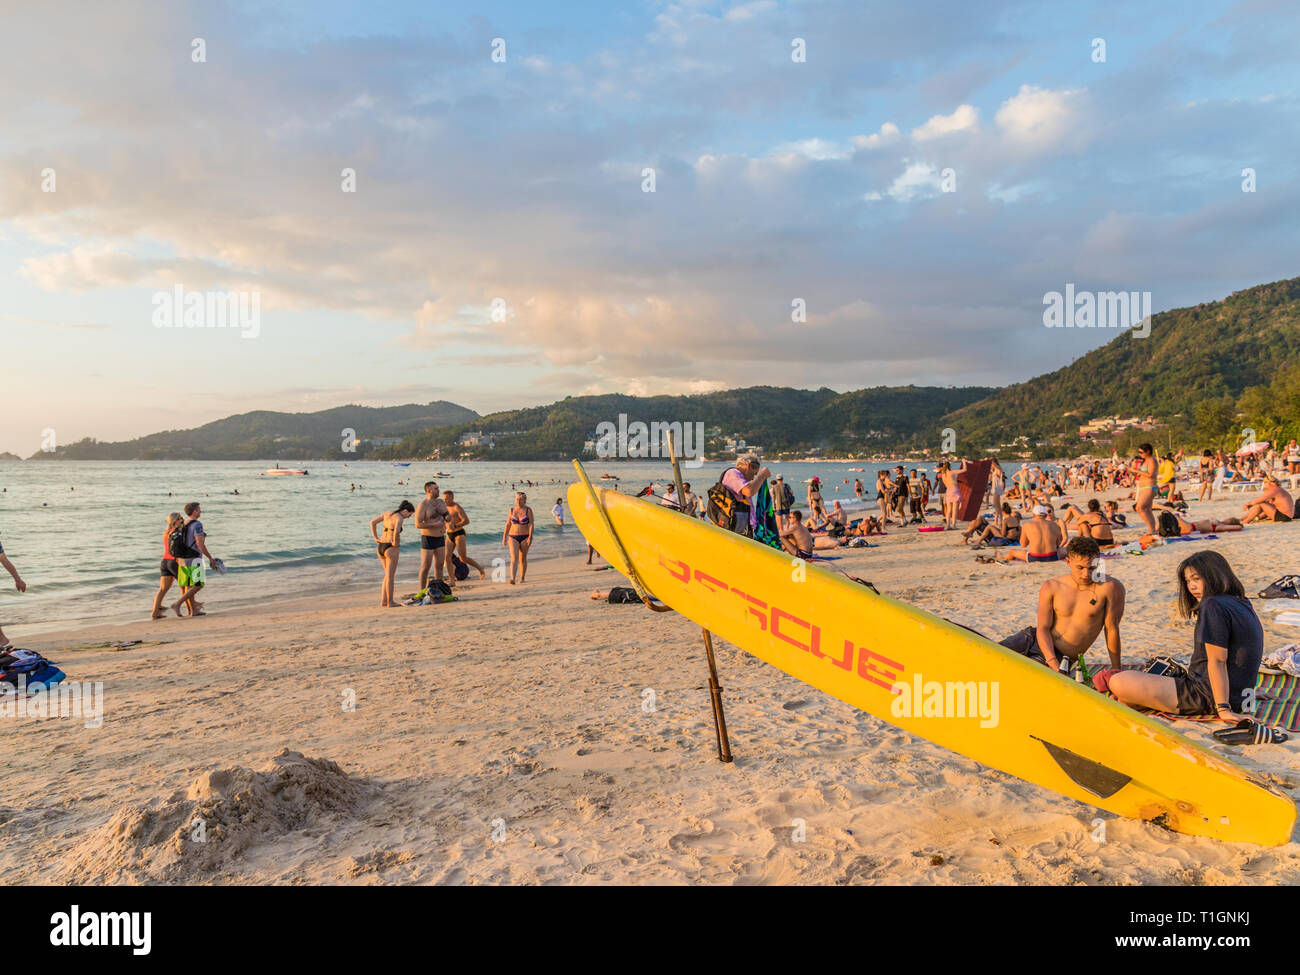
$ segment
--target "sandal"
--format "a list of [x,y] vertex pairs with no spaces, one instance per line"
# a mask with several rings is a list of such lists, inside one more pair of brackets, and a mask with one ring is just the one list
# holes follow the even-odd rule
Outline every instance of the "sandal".
[[1258,596],[1263,599],[1276,598],[1300,598],[1300,576],[1292,575],[1287,575],[1280,578],[1259,592]]
[[1279,729],[1270,726],[1259,724],[1248,718],[1239,722],[1235,727],[1214,732],[1213,736],[1216,740],[1229,745],[1251,745],[1286,742],[1290,737]]

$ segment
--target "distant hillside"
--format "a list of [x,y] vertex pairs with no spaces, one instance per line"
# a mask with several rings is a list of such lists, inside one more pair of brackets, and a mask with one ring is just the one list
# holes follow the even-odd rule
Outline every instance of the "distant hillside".
[[358,438],[390,438],[407,436],[414,431],[463,423],[478,417],[474,411],[442,400],[427,404],[384,407],[343,406],[313,413],[252,412],[221,419],[193,429],[157,433],[130,441],[110,443],[88,439],[60,447],[54,452],[37,452],[32,459],[121,460],[177,459],[199,460],[308,459],[365,455],[375,449],[363,442],[354,455],[342,452],[343,430],[352,429]]
[[1250,387],[1269,386],[1288,364],[1300,361],[1300,277],[1239,291],[1224,300],[1152,315],[1149,337],[1139,338],[1126,332],[1061,369],[1025,382],[1008,386],[979,401],[957,409],[943,418],[943,425],[953,427],[964,445],[993,446],[1023,434],[1031,440],[1077,441],[1077,427],[1090,419],[1117,414],[1155,417],[1167,421],[1178,415],[1192,418],[1206,401],[1236,401]]
[[[601,422],[617,423],[620,414],[627,414],[628,421],[699,422],[710,432],[710,454],[717,454],[724,439],[737,433],[750,444],[759,444],[767,455],[810,451],[866,453],[880,449],[939,446],[939,420],[945,413],[989,395],[991,388],[880,387],[841,394],[827,388],[808,390],[764,386],[685,396],[639,397],[615,394],[567,398],[545,406],[495,413],[454,427],[415,434],[387,452],[392,457],[463,454],[504,460],[559,459],[579,456]],[[460,445],[462,434],[480,433],[494,436],[494,447]]]

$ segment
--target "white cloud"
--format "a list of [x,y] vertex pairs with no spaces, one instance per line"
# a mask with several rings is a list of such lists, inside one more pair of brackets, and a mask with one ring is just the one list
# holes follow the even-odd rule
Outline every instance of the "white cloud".
[[1017,94],[1003,102],[995,116],[996,124],[1011,141],[1029,148],[1047,148],[1074,141],[1080,134],[1080,116],[1084,93],[1082,89],[1054,91],[1023,84]]
[[885,122],[881,127],[879,132],[864,136],[860,135],[853,137],[853,143],[856,148],[866,150],[873,150],[898,141],[900,137],[900,130],[893,122]]
[[926,141],[959,132],[978,129],[979,119],[978,110],[969,104],[962,104],[950,115],[935,115],[922,125],[912,131],[912,137],[918,141]]

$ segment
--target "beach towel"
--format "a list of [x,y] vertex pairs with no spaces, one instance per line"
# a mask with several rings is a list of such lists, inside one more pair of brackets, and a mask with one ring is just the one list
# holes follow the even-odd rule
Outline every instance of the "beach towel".
[[[1272,674],[1260,673],[1257,679],[1254,718],[1260,724],[1284,729],[1288,731],[1300,731],[1300,677],[1289,674]],[[1179,715],[1150,710],[1150,713],[1170,722],[1181,721],[1210,722],[1219,720],[1215,715]]]
[[750,515],[752,537],[764,545],[780,550],[781,544],[768,482],[764,481],[752,499]]

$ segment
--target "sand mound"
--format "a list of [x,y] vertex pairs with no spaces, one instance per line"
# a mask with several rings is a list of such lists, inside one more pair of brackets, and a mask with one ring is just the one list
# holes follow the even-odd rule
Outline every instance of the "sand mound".
[[69,880],[76,882],[202,882],[209,876],[238,870],[238,860],[254,847],[288,834],[357,818],[375,791],[369,783],[351,778],[334,761],[308,758],[295,751],[283,750],[257,771],[237,766],[203,773],[187,790],[174,793],[170,798],[122,808],[105,825],[74,846],[67,859]]

